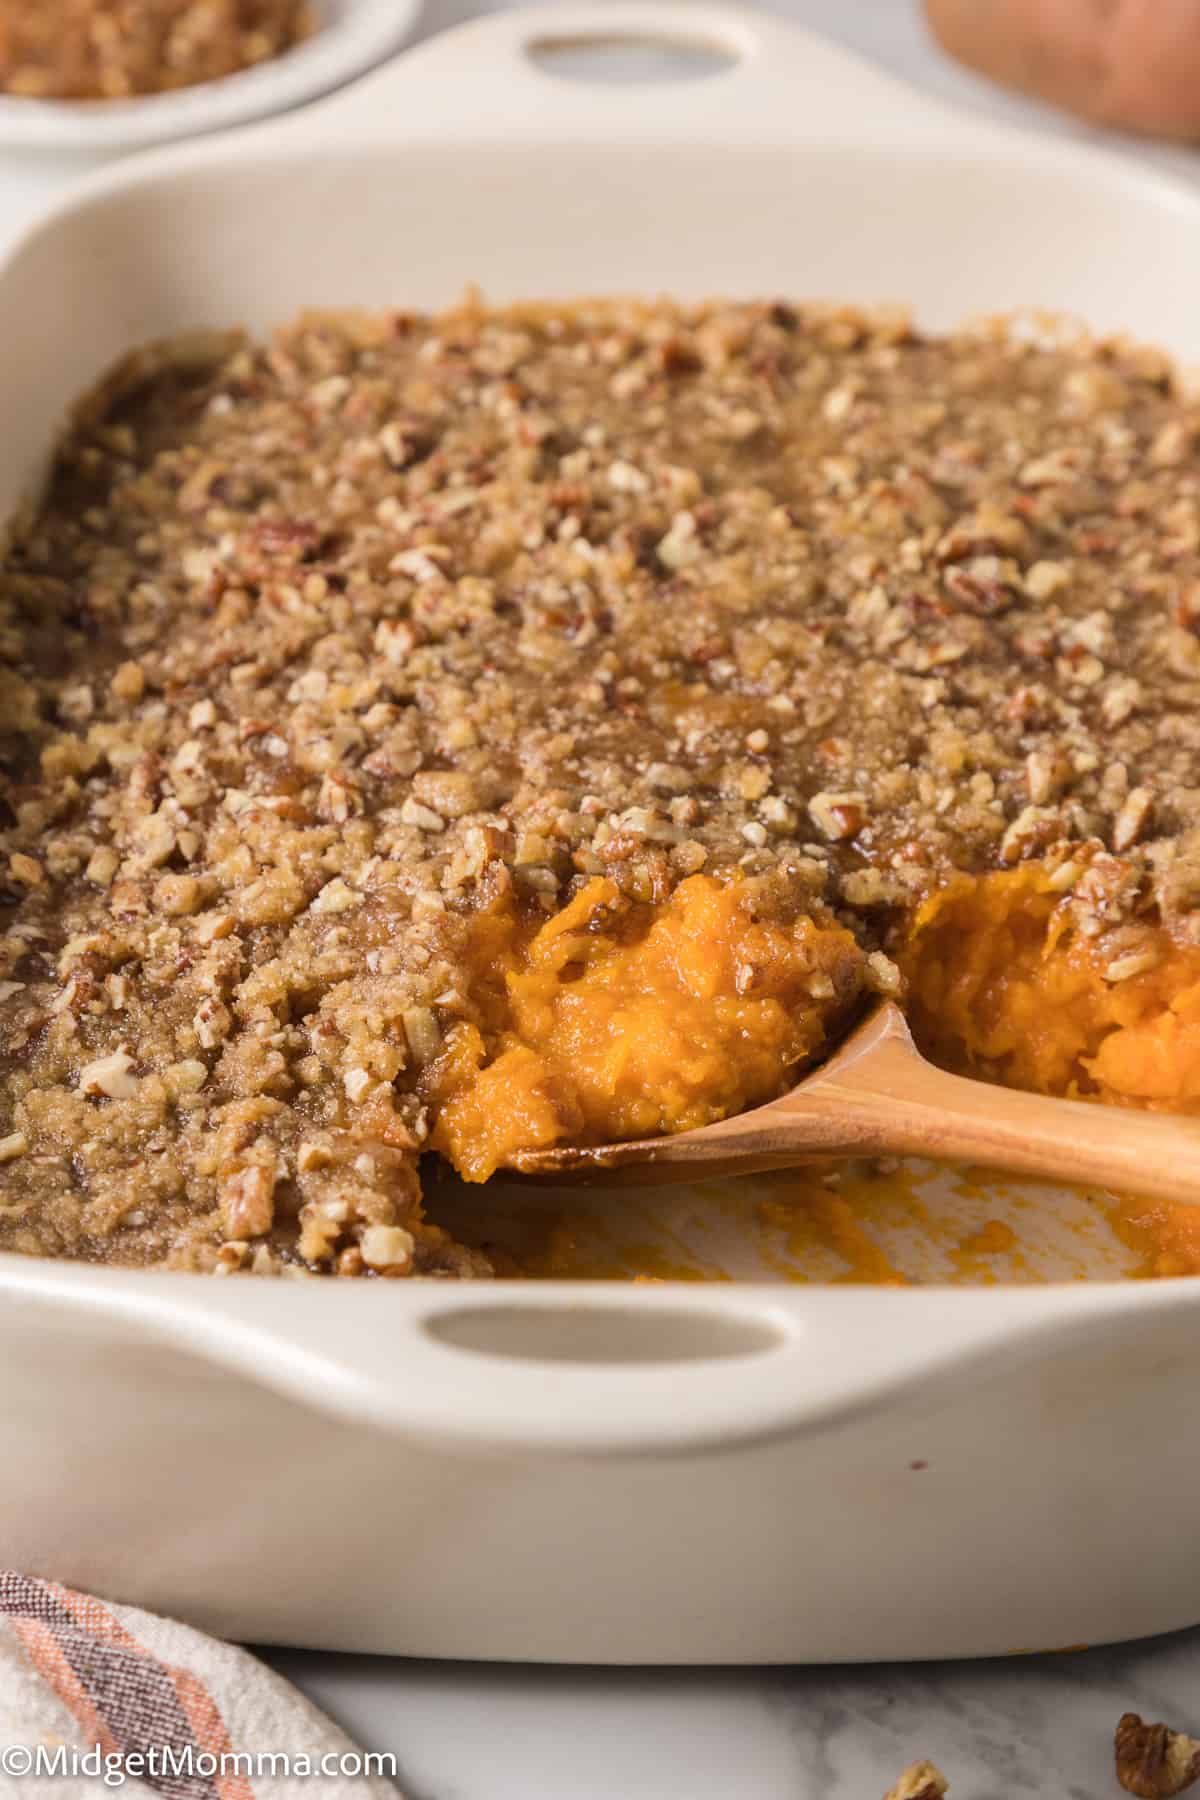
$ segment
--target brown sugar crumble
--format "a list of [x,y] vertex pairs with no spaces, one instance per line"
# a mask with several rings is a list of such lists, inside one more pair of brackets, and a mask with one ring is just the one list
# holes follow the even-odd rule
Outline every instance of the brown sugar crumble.
[[896,990],[894,925],[951,873],[1042,863],[1082,933],[1106,944],[1112,981],[1137,978],[1139,932],[1200,943],[1200,410],[1176,389],[1165,358],[1118,344],[1038,343],[997,327],[923,339],[900,317],[782,304],[601,303],[303,318],[260,345],[237,335],[132,357],[76,418],[39,509],[18,525],[0,571],[5,827],[0,944],[0,1248],[196,1268],[478,1275],[489,1265],[423,1219],[416,1162],[433,1129],[428,1072],[481,1011],[466,952],[480,907],[504,903],[548,919],[600,877],[625,907],[652,907],[695,876],[737,878],[756,918],[814,918],[854,934],[861,992]]
[[120,99],[174,90],[217,79],[278,56],[310,35],[315,23],[307,0],[6,0],[0,11],[0,92],[30,98],[75,100]]

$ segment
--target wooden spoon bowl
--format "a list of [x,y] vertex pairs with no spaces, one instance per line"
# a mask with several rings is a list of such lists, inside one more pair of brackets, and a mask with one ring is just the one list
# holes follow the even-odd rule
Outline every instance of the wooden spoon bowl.
[[834,1054],[785,1095],[755,1109],[690,1132],[598,1146],[565,1147],[516,1153],[509,1165],[523,1175],[603,1181],[619,1169],[638,1181],[653,1183],[723,1177],[780,1169],[829,1158],[892,1154],[976,1163],[1027,1175],[1094,1184],[1177,1201],[1200,1203],[1200,1121],[1084,1102],[1049,1098],[961,1077],[939,1069],[919,1055],[900,1009],[889,1001],[869,1013]]

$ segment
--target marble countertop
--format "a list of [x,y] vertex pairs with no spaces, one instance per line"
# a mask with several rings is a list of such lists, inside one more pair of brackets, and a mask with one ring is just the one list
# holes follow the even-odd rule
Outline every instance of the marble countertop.
[[365,1746],[395,1754],[407,1800],[879,1800],[907,1763],[927,1756],[950,1781],[951,1800],[1120,1800],[1112,1769],[1112,1735],[1125,1709],[1177,1724],[1200,1726],[1200,1631],[1113,1649],[973,1663],[747,1670],[564,1669],[437,1664],[295,1652],[272,1654],[273,1663]]
[[[441,1664],[287,1651],[267,1652],[274,1667],[301,1687],[365,1748],[395,1753],[407,1800],[878,1800],[907,1763],[925,1756],[938,1762],[951,1781],[953,1800],[1012,1800],[1016,1795],[1093,1800],[1116,1794],[1110,1745],[1116,1720],[1124,1709],[1200,1729],[1200,1630],[1142,1644],[1075,1653],[968,1664],[748,1670],[601,1670]],[[986,85],[944,61],[924,36],[916,0],[774,0],[773,8],[882,63],[926,91],[990,114],[1052,131],[1088,135],[1084,129]],[[0,236],[6,236],[58,191],[74,165],[7,155],[0,164]],[[428,0],[423,35],[498,7],[461,0]],[[1200,153],[1129,144],[1125,149],[1191,179],[1200,178]]]

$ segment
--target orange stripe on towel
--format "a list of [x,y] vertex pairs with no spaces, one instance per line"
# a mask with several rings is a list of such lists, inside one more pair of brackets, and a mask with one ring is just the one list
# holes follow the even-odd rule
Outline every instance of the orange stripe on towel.
[[[233,1754],[233,1745],[218,1705],[208,1689],[192,1671],[164,1661],[129,1633],[114,1614],[95,1597],[48,1581],[45,1585],[90,1634],[154,1661],[172,1683],[199,1750],[217,1757]],[[223,1800],[255,1800],[254,1790],[248,1778],[239,1771],[214,1775],[213,1784]]]
[[85,1742],[98,1745],[106,1756],[120,1755],[120,1747],[112,1736],[106,1722],[98,1712],[69,1662],[52,1627],[40,1621],[26,1618],[14,1618],[11,1623],[31,1664],[77,1720]]
[[110,1610],[95,1597],[47,1580],[43,1585],[89,1634],[124,1648],[158,1659],[135,1640]]
[[[191,1671],[163,1664],[172,1679],[182,1707],[201,1749],[216,1756],[232,1753],[232,1744],[218,1706],[206,1687]],[[254,1791],[249,1780],[244,1774],[232,1772],[216,1775],[213,1779],[222,1800],[255,1800]]]

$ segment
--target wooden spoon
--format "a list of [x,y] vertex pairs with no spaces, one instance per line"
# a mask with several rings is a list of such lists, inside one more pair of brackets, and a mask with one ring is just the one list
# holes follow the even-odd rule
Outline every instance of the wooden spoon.
[[1155,1197],[1200,1204],[1200,1121],[1041,1096],[955,1076],[936,1067],[918,1054],[901,1010],[885,1002],[868,1015],[833,1056],[788,1093],[765,1105],[694,1131],[592,1147],[561,1147],[515,1153],[509,1165],[524,1175],[605,1179],[614,1169],[636,1171],[636,1180],[660,1182],[727,1176],[783,1168],[830,1157],[895,1154],[977,1163],[1029,1175],[1102,1185]]

